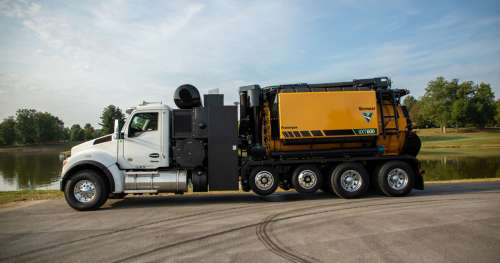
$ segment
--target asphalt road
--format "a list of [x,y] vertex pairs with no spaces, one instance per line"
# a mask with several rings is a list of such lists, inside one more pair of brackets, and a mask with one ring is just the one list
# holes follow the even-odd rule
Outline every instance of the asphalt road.
[[183,196],[162,196],[130,197],[123,200],[110,200],[101,210],[90,212],[77,212],[68,207],[63,200],[45,201],[17,208],[0,209],[0,262],[148,262],[152,261],[173,262],[500,262],[500,182],[431,185],[424,191],[414,191],[412,195],[404,198],[391,198],[375,195],[353,200],[340,199],[327,194],[301,195],[294,192],[278,193],[266,198],[260,198],[250,194],[210,194]]

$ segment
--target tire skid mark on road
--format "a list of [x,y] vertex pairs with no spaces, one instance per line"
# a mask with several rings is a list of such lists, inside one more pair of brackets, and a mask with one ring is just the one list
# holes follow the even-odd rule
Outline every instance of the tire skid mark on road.
[[300,255],[296,252],[291,250],[292,249],[287,249],[279,245],[272,240],[269,229],[268,229],[270,225],[276,218],[284,213],[279,213],[274,215],[269,216],[265,219],[257,226],[256,230],[256,234],[261,242],[273,253],[291,262],[300,263],[319,262],[316,259],[312,260],[304,256]]
[[[175,221],[198,217],[215,214],[233,211],[238,210],[249,209],[257,207],[257,205],[246,205],[244,206],[240,206],[221,209],[211,211],[207,211],[192,213],[185,215],[174,217],[170,217],[140,224],[105,232],[76,239],[64,242],[57,243],[32,250],[9,256],[8,257],[0,258],[0,261],[4,261],[48,250],[81,242],[93,239],[121,233],[138,229],[139,228],[167,222]],[[271,205],[267,205],[266,207],[278,205],[279,204],[273,204]],[[206,220],[206,217],[202,218]],[[262,204],[258,205],[259,206],[262,206]]]
[[[304,213],[296,215],[285,216],[279,217],[269,220],[268,224],[281,221],[302,217],[339,211],[373,207],[388,206],[392,207],[405,206],[417,206],[421,204],[435,203],[453,201],[468,201],[483,200],[486,198],[451,198],[449,199],[437,199],[423,200],[405,201],[392,204],[380,202],[375,203],[367,201],[349,201],[333,204],[319,205],[307,207],[300,209],[294,208],[278,214],[284,214],[290,212],[294,212],[321,208],[326,207],[336,207],[348,204],[362,204],[357,206],[347,207],[343,207],[312,212]],[[257,227],[266,222],[267,221],[260,221],[262,222],[247,224],[242,226],[231,228],[221,231],[195,237],[161,246],[139,253],[124,257],[112,262],[123,262],[133,260],[161,251],[191,243],[200,241],[247,229]],[[287,253],[292,254],[298,259],[302,257],[291,252]],[[363,203],[369,203],[364,205]]]
[[[106,232],[64,242],[57,243],[43,247],[28,251],[9,256],[4,258],[0,258],[0,261],[4,261],[29,255],[53,249],[57,249],[61,247],[103,237],[107,237],[110,235],[120,234],[126,232],[136,230],[140,228],[168,222],[183,220],[182,223],[185,223],[185,219],[193,218],[197,220],[207,220],[207,215],[212,215],[223,214],[227,212],[239,211],[256,208],[269,208],[277,206],[282,206],[284,202],[279,202],[269,201],[271,204],[259,204],[245,205],[215,210],[204,211],[195,213],[188,213],[188,214],[175,217],[170,217],[144,223]],[[170,225],[169,229],[172,228],[177,227],[177,225]],[[297,201],[287,201],[287,203],[292,203]],[[325,203],[331,199],[325,199]]]
[[[295,200],[282,202],[273,201],[272,204],[261,204],[240,206],[208,211],[204,211],[175,217],[166,218],[144,223],[123,228],[89,236],[64,242],[54,244],[28,251],[23,252],[3,258],[0,258],[0,261],[10,260],[37,253],[51,250],[89,240],[95,239],[138,229],[142,227],[149,226],[166,222],[175,221],[188,218],[199,217],[197,220],[207,220],[206,215],[218,214],[233,211],[256,208],[261,208],[263,207],[268,208],[278,206],[282,206],[285,204],[295,203],[297,201],[307,201],[305,200]],[[333,204],[336,205],[351,204],[365,202],[375,200],[371,198],[370,200],[356,201],[352,200],[345,202]],[[312,209],[320,207],[332,206],[332,204],[327,205],[306,206],[306,209]],[[315,201],[331,202],[329,198],[324,200],[317,200]],[[257,226],[259,224],[251,224],[253,225],[243,227],[243,229],[253,226]],[[500,192],[496,191],[492,191],[490,192],[482,192],[492,194]],[[298,211],[304,210],[295,208],[289,210]],[[424,196],[413,196],[419,199],[426,197]],[[181,245],[182,241],[179,243],[174,243],[173,246]],[[190,242],[196,241],[197,237],[193,239],[190,239]],[[384,200],[383,196],[382,198],[374,198],[377,200]],[[232,229],[232,231],[237,231],[242,229]],[[463,200],[472,200],[470,197]],[[216,232],[219,234],[226,234],[221,232]],[[437,200],[429,200],[432,201],[439,201]],[[443,201],[450,200],[451,199],[447,199]]]
[[[280,242],[274,241],[271,233],[269,229],[270,224],[274,222],[291,219],[299,217],[312,215],[343,210],[350,210],[351,208],[321,211],[312,213],[301,214],[297,216],[290,216],[277,218],[291,212],[314,209],[323,207],[325,206],[320,205],[298,210],[295,209],[286,211],[269,216],[258,225],[256,229],[256,233],[260,241],[273,253],[292,262],[304,263],[313,262],[322,262],[315,258],[298,253],[290,248],[280,244]],[[407,202],[400,202],[394,205],[388,204],[378,204],[355,207],[352,208],[374,207],[383,205],[392,207],[399,204],[404,204],[413,203],[424,204],[445,201],[477,201],[485,199],[483,198],[457,198],[453,199],[446,199],[424,200],[419,200]],[[489,191],[490,194],[494,193],[498,194],[498,191]]]
[[[289,211],[269,216],[257,226],[256,233],[259,239],[271,252],[292,262],[321,262],[321,260],[314,258],[314,257],[302,254],[280,242],[278,238],[273,235],[270,227],[271,223],[290,219],[294,219],[299,217],[332,212],[336,212],[342,210],[350,210],[348,209],[336,209],[333,211],[330,210],[304,214],[297,216],[289,216],[273,220],[276,218],[290,212],[296,212],[300,210]],[[397,207],[403,209],[412,209],[417,205],[402,206],[386,204],[381,210],[360,212],[360,213],[364,214],[368,212],[379,212]],[[431,201],[418,202],[418,206],[433,205],[433,203],[440,202],[441,200],[433,200]],[[355,208],[362,208],[380,206],[378,205],[362,206]],[[450,201],[448,200],[442,200],[443,201]],[[469,198],[468,201],[472,201]]]

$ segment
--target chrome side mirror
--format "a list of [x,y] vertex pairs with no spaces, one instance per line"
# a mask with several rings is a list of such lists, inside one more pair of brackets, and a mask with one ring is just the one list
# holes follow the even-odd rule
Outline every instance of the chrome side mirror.
[[116,119],[114,121],[114,126],[113,139],[116,140],[120,138],[119,121],[120,120]]

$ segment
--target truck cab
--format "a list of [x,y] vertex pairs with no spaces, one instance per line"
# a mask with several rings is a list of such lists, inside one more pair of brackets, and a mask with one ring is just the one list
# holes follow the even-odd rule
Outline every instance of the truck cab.
[[126,111],[128,115],[120,131],[115,123],[115,133],[83,143],[72,148],[70,157],[65,160],[62,171],[61,189],[65,192],[66,201],[75,209],[84,210],[97,208],[109,195],[120,196],[127,194],[141,194],[146,193],[155,194],[163,192],[182,193],[188,190],[188,184],[195,191],[208,191],[209,185],[211,190],[235,190],[239,189],[238,178],[237,133],[237,106],[224,106],[223,95],[217,94],[204,95],[205,105],[201,105],[201,99],[197,90],[189,85],[180,89],[176,103],[180,109],[173,109],[161,103],[143,103]]
[[117,162],[121,169],[134,170],[157,169],[161,167],[170,167],[170,134],[171,110],[168,106],[161,104],[155,104],[143,103],[131,111],[116,141],[117,148],[115,153]]

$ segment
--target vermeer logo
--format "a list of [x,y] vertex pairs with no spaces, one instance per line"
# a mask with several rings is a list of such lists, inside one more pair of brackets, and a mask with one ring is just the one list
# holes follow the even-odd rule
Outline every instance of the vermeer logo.
[[373,114],[373,112],[364,111],[366,112],[362,112],[361,114],[363,118],[364,118],[367,123],[369,123],[371,121]]
[[375,107],[359,107],[358,109],[361,111],[371,111],[375,110]]
[[296,129],[299,127],[295,126],[281,126],[281,129]]

